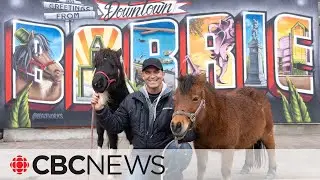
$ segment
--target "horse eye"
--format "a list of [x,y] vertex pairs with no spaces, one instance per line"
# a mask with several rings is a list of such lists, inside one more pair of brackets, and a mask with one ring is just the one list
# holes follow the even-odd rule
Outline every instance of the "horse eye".
[[199,97],[194,97],[193,96],[192,101],[198,101],[199,99]]
[[113,63],[109,63],[109,64],[111,67],[112,68],[116,67],[115,66]]

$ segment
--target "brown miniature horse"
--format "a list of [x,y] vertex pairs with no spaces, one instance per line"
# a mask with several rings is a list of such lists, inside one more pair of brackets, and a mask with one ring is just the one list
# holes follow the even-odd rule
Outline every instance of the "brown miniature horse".
[[[188,130],[193,129],[197,135],[197,139],[194,142],[194,149],[215,149],[222,154],[221,171],[223,179],[231,179],[231,170],[233,162],[233,157],[235,149],[246,149],[246,161],[240,173],[248,173],[254,165],[261,166],[262,155],[261,152],[264,145],[268,149],[269,165],[269,170],[267,176],[268,179],[273,179],[276,174],[275,147],[275,143],[273,131],[273,121],[270,103],[264,94],[252,88],[243,88],[227,93],[217,92],[212,85],[207,82],[205,75],[186,75],[178,78],[178,85],[174,97],[174,112],[171,124],[171,130],[175,137],[179,139],[185,136]],[[201,151],[196,151],[198,166],[198,179],[203,179],[206,167],[208,155],[208,151]],[[254,153],[253,149],[260,149],[255,151],[258,153]],[[253,162],[253,154],[255,157]]]

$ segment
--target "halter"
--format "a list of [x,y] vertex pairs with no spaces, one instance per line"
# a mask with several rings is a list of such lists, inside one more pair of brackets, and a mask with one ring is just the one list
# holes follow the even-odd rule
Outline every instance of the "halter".
[[192,123],[192,125],[194,124],[197,116],[204,107],[205,109],[205,101],[206,100],[202,99],[196,111],[196,112],[193,113],[181,111],[177,111],[173,113],[173,117],[177,115],[183,115],[188,117]]
[[43,70],[49,66],[53,64],[55,64],[55,62],[53,61],[48,62],[47,64],[43,64],[36,60],[35,60],[32,58],[29,63],[29,68],[28,69],[24,68],[18,68],[20,71],[25,73],[30,74],[32,73],[32,66],[30,66],[30,65],[34,65],[39,67],[39,69]]
[[[51,61],[45,64],[43,64],[36,60],[32,58],[31,59],[29,63],[28,68],[23,68],[19,67],[18,69],[19,71],[31,76],[34,76],[35,81],[37,81],[38,83],[37,77],[35,73],[38,71],[40,72],[40,81],[42,78],[41,79],[42,75],[42,71],[46,69],[49,66],[53,64],[55,64],[55,62],[53,61]],[[35,68],[35,72],[31,71],[33,70],[31,65],[35,65],[36,66],[40,68]]]
[[107,80],[108,84],[106,90],[110,85],[111,83],[116,82],[116,79],[110,79],[108,75],[102,71],[99,71],[95,73],[98,74],[102,74]]

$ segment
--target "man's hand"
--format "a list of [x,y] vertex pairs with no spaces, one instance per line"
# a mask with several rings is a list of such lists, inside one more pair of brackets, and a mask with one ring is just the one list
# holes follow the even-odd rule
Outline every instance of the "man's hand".
[[108,99],[106,94],[103,94],[94,92],[92,96],[91,103],[96,111],[101,110],[102,110],[107,102],[107,98]]

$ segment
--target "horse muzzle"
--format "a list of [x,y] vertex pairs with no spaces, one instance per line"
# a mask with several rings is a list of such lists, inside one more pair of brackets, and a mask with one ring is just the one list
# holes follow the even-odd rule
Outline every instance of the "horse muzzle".
[[116,82],[116,79],[111,79],[105,72],[101,71],[97,71],[94,76],[92,83],[92,86],[96,93],[97,92],[102,93],[107,89],[108,89],[110,85],[114,82]]
[[43,76],[44,78],[56,83],[57,83],[61,82],[62,78],[63,74],[64,76],[64,72],[63,70],[59,70],[57,69],[53,71],[55,72],[48,71],[50,70],[45,69],[44,71],[43,69]]
[[183,139],[184,137],[191,128],[192,130],[192,123],[189,123],[188,121],[188,125],[185,124],[180,121],[174,122],[173,120],[170,125],[170,128],[172,133],[175,137],[175,138],[179,140],[179,139]]
[[100,74],[96,74],[93,79],[92,82],[92,88],[93,88],[95,92],[102,93],[106,90],[108,86],[108,82],[104,77],[104,76]]
[[173,134],[178,135],[179,135],[179,134],[182,130],[183,129],[182,124],[181,122],[176,123],[172,122],[170,125],[171,130]]

